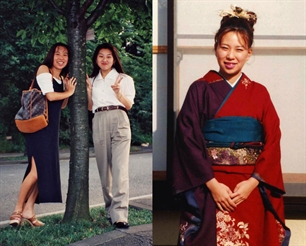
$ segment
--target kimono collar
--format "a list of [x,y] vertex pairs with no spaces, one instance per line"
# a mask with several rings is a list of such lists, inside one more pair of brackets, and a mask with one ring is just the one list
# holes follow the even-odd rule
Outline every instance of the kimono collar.
[[241,77],[242,77],[243,73],[241,73],[241,74],[237,80],[232,84],[227,80],[226,80],[231,87],[233,87],[237,84]]
[[[221,74],[214,70],[210,70],[206,75],[205,74],[201,80],[204,80],[208,82],[208,83],[212,83],[224,81],[227,81]],[[243,72],[242,74],[239,78],[236,83],[242,83],[245,87],[247,90],[248,85],[252,83],[252,82]]]
[[202,79],[208,82],[209,83],[219,82],[225,80],[218,72],[214,70],[210,70],[206,75],[204,75]]

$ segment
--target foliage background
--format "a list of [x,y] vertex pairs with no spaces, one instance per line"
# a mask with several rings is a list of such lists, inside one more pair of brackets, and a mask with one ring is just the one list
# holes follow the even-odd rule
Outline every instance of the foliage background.
[[[1,54],[0,79],[1,83],[0,98],[0,152],[15,152],[24,151],[24,139],[15,126],[14,117],[20,106],[21,91],[28,88],[37,68],[43,60],[51,45],[56,42],[67,42],[66,21],[54,8],[48,1],[2,0],[0,7],[0,44]],[[152,20],[152,0],[109,0],[103,13],[93,25],[95,39],[86,43],[87,50],[86,59],[87,73],[91,73],[92,62],[91,58],[95,48],[99,44],[105,42],[112,42],[118,49],[125,72],[134,78],[136,92],[135,103],[129,114],[132,131],[132,145],[138,145],[144,142],[151,143],[152,139]],[[65,147],[70,145],[69,119],[69,106],[62,111],[60,134],[60,146]],[[85,81],[78,81],[78,83],[85,83]],[[7,137],[12,137],[8,141]]]

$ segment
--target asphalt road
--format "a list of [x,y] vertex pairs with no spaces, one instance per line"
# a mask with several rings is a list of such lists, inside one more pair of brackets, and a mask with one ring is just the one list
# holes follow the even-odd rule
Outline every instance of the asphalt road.
[[[26,166],[25,164],[7,164],[3,165],[0,165],[0,225],[6,224],[8,221],[10,216],[14,209],[17,199],[21,182],[25,172]],[[144,197],[144,198],[152,196],[152,153],[144,153],[140,154],[130,154],[130,161],[129,171],[130,183],[130,201],[138,197]],[[35,204],[35,212],[38,216],[60,212],[64,212],[68,186],[69,168],[69,160],[61,160],[60,164],[62,192],[63,203],[53,203]],[[95,158],[89,158],[89,202],[91,207],[104,205],[101,185]]]

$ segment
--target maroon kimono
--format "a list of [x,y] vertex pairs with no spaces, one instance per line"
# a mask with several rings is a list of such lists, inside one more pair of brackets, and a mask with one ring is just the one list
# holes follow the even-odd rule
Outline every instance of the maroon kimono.
[[[285,234],[284,215],[283,197],[284,189],[280,161],[280,136],[279,119],[270,98],[269,94],[264,86],[251,80],[243,73],[235,88],[231,87],[220,74],[214,71],[209,71],[205,76],[192,84],[189,89],[182,107],[177,119],[177,129],[175,139],[175,147],[174,158],[171,169],[173,187],[175,192],[184,195],[187,205],[181,215],[179,245],[204,245],[206,246],[227,245],[263,246],[286,245]],[[205,140],[202,132],[203,126],[207,120],[227,116],[245,116],[254,118],[262,124],[264,131],[264,147],[257,155],[252,165],[241,165],[237,164],[223,165],[213,165],[211,157],[208,153]],[[215,177],[220,182],[226,184],[232,191],[236,184],[253,176],[260,182],[259,189],[255,189],[245,201],[238,205],[234,212],[224,213],[216,209],[215,203],[205,183]],[[269,205],[274,208],[269,212]]]

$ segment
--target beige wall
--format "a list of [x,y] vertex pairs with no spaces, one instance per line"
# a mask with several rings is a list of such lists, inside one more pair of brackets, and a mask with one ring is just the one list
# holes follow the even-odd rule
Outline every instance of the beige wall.
[[[255,27],[254,55],[244,68],[244,72],[252,79],[265,85],[268,89],[281,120],[282,140],[281,144],[282,150],[282,167],[284,173],[306,173],[306,137],[305,133],[306,95],[305,85],[306,81],[306,0],[300,0],[248,1],[235,1],[236,5],[256,12],[258,16],[258,21]],[[213,37],[219,26],[220,19],[219,11],[223,9],[229,9],[233,1],[225,0],[220,1],[196,0],[176,0],[174,13],[175,17],[175,64],[173,64],[175,71],[175,97],[175,110],[178,111],[181,106],[188,88],[192,82],[202,76],[210,69],[218,69],[213,50]],[[153,171],[166,170],[166,155],[167,127],[165,102],[167,97],[167,80],[166,76],[167,60],[167,54],[153,54],[153,167]],[[167,46],[167,0],[153,0],[153,46]]]
[[[268,89],[281,120],[282,140],[281,144],[282,150],[282,167],[284,173],[306,173],[305,146],[306,139],[305,130],[305,101],[306,93],[305,89],[306,79],[306,19],[305,15],[306,1],[279,1],[235,1],[236,5],[253,11],[258,14],[258,21],[255,27],[255,35],[254,54],[243,70],[251,79],[265,85]],[[176,73],[176,110],[180,108],[184,99],[187,89],[192,82],[202,76],[210,69],[219,70],[212,50],[214,34],[218,28],[221,19],[218,15],[220,9],[229,9],[232,1],[212,1],[178,0],[175,7],[177,15],[176,20],[177,53],[181,60],[175,65]]]

